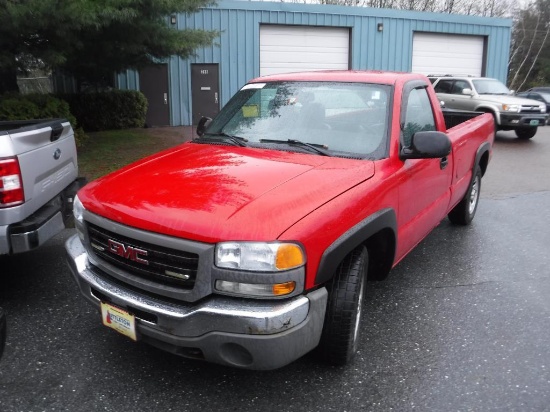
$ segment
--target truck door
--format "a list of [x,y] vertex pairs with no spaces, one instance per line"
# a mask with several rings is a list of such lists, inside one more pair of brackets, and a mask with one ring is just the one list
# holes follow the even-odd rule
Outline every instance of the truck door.
[[[411,159],[402,161],[402,182],[399,188],[398,215],[399,238],[398,257],[409,251],[414,246],[445,217],[450,198],[450,189],[452,174],[452,154],[447,157],[440,159]],[[419,131],[437,130],[431,102],[426,89],[427,85],[420,81],[414,81],[405,87],[401,108],[401,145],[406,147],[410,144],[413,134]]]

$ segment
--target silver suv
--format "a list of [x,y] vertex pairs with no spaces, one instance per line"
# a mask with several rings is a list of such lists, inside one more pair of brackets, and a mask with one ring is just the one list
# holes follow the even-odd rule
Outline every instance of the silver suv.
[[519,139],[530,139],[536,134],[538,126],[544,126],[548,118],[546,111],[546,106],[539,101],[512,96],[510,90],[497,79],[482,77],[447,75],[442,76],[436,75],[429,75],[430,80],[433,84],[437,95],[447,108],[487,112],[493,114],[497,130],[514,130]]

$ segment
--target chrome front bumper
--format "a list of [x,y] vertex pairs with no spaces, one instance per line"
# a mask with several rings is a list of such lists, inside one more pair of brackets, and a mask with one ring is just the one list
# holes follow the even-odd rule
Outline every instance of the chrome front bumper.
[[215,295],[194,304],[165,299],[127,288],[89,263],[86,250],[76,234],[67,241],[66,246],[68,264],[85,298],[99,308],[101,301],[123,308],[136,315],[137,338],[178,355],[196,358],[227,365],[250,369],[273,369],[281,367],[304,355],[318,345],[322,330],[327,299],[327,289],[322,288],[310,293],[283,300],[271,301],[227,297]]

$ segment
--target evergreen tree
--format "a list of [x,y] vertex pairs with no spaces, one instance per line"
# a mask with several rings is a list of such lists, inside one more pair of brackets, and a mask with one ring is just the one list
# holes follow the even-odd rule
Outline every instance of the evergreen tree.
[[212,4],[212,0],[0,0],[0,94],[7,91],[17,91],[16,75],[35,68],[59,69],[74,76],[78,81],[97,85],[117,71],[129,68],[139,68],[158,60],[174,55],[186,58],[201,46],[211,44],[218,33],[201,30],[177,30],[175,25],[170,24],[169,17],[181,13],[194,14],[199,8]]

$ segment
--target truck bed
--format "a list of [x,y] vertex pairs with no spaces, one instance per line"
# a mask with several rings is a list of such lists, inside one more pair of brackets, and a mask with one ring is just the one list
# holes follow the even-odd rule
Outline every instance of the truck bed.
[[467,111],[451,109],[443,108],[442,110],[445,121],[446,127],[448,130],[458,125],[483,114],[483,112]]

